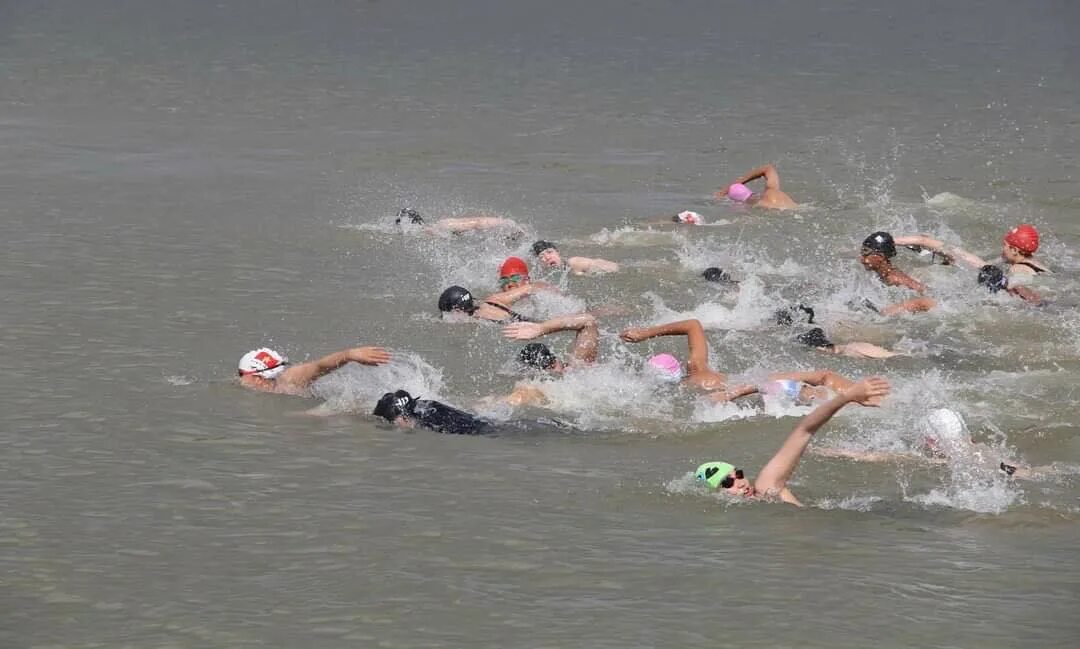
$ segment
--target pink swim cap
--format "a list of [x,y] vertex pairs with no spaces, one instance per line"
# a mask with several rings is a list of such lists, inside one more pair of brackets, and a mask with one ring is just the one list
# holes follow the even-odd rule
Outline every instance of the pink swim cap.
[[739,202],[745,202],[754,194],[751,190],[743,184],[739,183],[734,183],[728,187],[727,196],[732,200]]
[[670,354],[662,353],[650,357],[647,362],[648,366],[656,371],[663,379],[671,381],[679,381],[682,377],[682,369],[679,360]]

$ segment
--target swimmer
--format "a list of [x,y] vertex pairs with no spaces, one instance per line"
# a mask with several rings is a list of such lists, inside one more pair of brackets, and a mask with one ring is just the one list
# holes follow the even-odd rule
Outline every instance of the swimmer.
[[401,209],[395,219],[395,224],[401,226],[423,226],[422,231],[429,234],[461,234],[472,231],[483,231],[504,228],[516,231],[516,236],[520,236],[523,232],[522,227],[511,219],[500,217],[479,215],[456,218],[443,218],[430,225],[425,225],[424,217],[415,209],[406,207]]
[[891,260],[896,254],[896,247],[893,237],[888,232],[878,231],[868,236],[862,243],[860,255],[860,261],[866,269],[875,272],[886,285],[906,287],[922,295],[926,290],[926,286],[922,283],[894,267]]
[[[495,295],[501,295],[510,291],[531,285],[526,294],[530,294],[534,291],[542,289],[558,292],[557,288],[545,282],[532,282],[530,276],[528,267],[524,260],[517,257],[511,256],[506,259],[500,267],[499,274],[500,293]],[[513,297],[514,302],[524,295]]]
[[[727,376],[711,368],[708,363],[708,342],[701,324],[697,319],[690,319],[649,327],[631,327],[620,333],[620,338],[626,342],[637,343],[654,337],[679,335],[686,336],[689,353],[686,376],[675,358],[676,364],[668,368],[672,379],[682,382],[707,393],[708,398],[717,402],[725,402],[762,391],[756,385],[743,385],[729,389]],[[848,379],[828,370],[778,373],[769,376],[769,381],[794,381],[801,384],[794,398],[807,401],[823,396],[816,388],[827,388],[838,392],[848,389],[853,383]],[[791,386],[785,385],[784,389],[789,390]],[[652,362],[653,358],[648,365],[656,367]]]
[[854,461],[875,463],[916,461],[934,464],[947,464],[952,456],[961,455],[1004,472],[1008,475],[1020,479],[1034,479],[1054,470],[1053,467],[1025,467],[1013,458],[1001,459],[998,451],[985,444],[977,442],[972,438],[960,414],[948,408],[938,408],[929,412],[923,421],[922,454],[881,451],[862,451],[834,448],[815,448],[810,452],[823,457],[840,458]]
[[[571,347],[569,363],[564,363],[544,343],[531,343],[520,349],[517,360],[523,366],[559,376],[569,368],[591,365],[596,362],[599,337],[596,318],[587,312],[553,319],[540,323],[514,323],[503,326],[503,336],[513,340],[529,340],[564,331],[576,331],[575,337]],[[518,382],[512,393],[500,399],[514,406],[546,404],[548,400],[546,394],[537,386]]]
[[1002,259],[1009,264],[1008,271],[1009,279],[1014,281],[1021,277],[1051,272],[1046,266],[1033,258],[1034,253],[1038,250],[1040,241],[1037,229],[1029,224],[1022,224],[1008,231],[1003,239]]
[[539,283],[526,283],[526,284],[490,295],[477,305],[471,293],[466,289],[456,285],[448,288],[439,296],[438,307],[441,313],[461,312],[476,319],[498,322],[510,321],[531,322],[530,318],[518,313],[510,308],[515,302],[537,290],[554,290],[550,285]]
[[539,260],[542,266],[549,268],[567,268],[576,275],[609,273],[618,271],[620,267],[617,263],[602,259],[581,257],[570,257],[563,260],[555,244],[544,240],[538,240],[532,246],[532,252]]
[[718,267],[708,267],[702,274],[702,276],[706,281],[715,283],[726,286],[738,286],[739,282],[733,279],[728,272]]
[[981,267],[976,282],[981,286],[985,286],[992,294],[1004,289],[1008,293],[1022,299],[1026,302],[1038,306],[1043,303],[1041,296],[1031,289],[1021,285],[1011,285],[1004,273],[999,267],[989,264]]
[[756,479],[747,478],[742,470],[727,462],[714,461],[701,464],[695,473],[697,481],[714,489],[723,489],[730,494],[741,497],[773,501],[777,499],[801,507],[802,503],[790,490],[787,485],[817,431],[845,406],[854,403],[869,407],[877,407],[891,389],[887,381],[880,377],[870,377],[856,383],[843,392],[819,406],[801,420],[775,454],[761,470]]
[[405,390],[385,393],[376,404],[372,414],[385,419],[396,426],[404,428],[411,428],[418,425],[440,433],[450,434],[476,435],[485,433],[491,424],[475,416],[437,401],[416,399]]
[[315,361],[291,365],[285,356],[274,350],[265,347],[251,351],[243,355],[238,364],[238,371],[241,385],[252,390],[282,394],[304,396],[308,394],[308,388],[319,378],[350,362],[354,362],[365,365],[381,365],[391,361],[391,354],[380,347],[367,346],[346,349],[323,357]]
[[[776,168],[770,164],[766,164],[737,179],[726,188],[717,192],[713,195],[717,200],[726,197],[734,201],[764,208],[782,210],[797,208],[798,204],[787,194],[780,189],[780,179]],[[764,178],[766,183],[765,189],[759,196],[753,193],[745,184],[760,178]]]
[[[857,358],[883,359],[901,355],[868,342],[855,342],[840,344],[836,344],[830,341],[821,327],[815,327],[797,336],[796,341],[821,351]],[[777,324],[783,326],[791,326],[797,317],[809,324],[814,324],[815,313],[812,307],[801,304],[777,310],[774,315],[774,319]]]

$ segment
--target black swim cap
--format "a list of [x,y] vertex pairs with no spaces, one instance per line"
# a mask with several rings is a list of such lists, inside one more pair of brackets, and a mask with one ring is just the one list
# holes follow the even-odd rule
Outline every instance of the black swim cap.
[[977,280],[978,284],[985,286],[993,293],[1003,289],[1007,288],[1008,284],[1003,272],[1000,268],[994,265],[988,264],[980,268]]
[[448,288],[440,295],[438,302],[438,307],[441,312],[448,312],[456,310],[463,311],[471,316],[476,310],[471,293],[465,288],[456,285]]
[[408,218],[411,224],[423,224],[423,218],[417,210],[410,208],[402,208],[399,212],[395,220],[395,224],[401,224],[403,218]]
[[530,343],[521,349],[518,356],[519,362],[525,365],[543,370],[548,370],[555,366],[556,361],[556,357],[546,345],[542,343]]
[[833,348],[835,345],[828,340],[822,328],[814,328],[796,337],[797,341],[812,347],[819,348]]
[[392,422],[399,417],[404,415],[411,414],[416,402],[416,400],[406,390],[398,390],[395,392],[388,392],[383,395],[377,403],[372,413],[373,415],[384,418],[388,421]]
[[725,271],[717,267],[710,267],[705,270],[702,275],[706,281],[728,284],[737,284],[738,282],[732,279],[730,275]]
[[881,254],[888,260],[896,255],[896,249],[894,239],[890,233],[882,231],[878,231],[868,236],[862,243],[862,255],[877,254]]
[[788,326],[792,325],[796,317],[802,318],[798,312],[801,311],[806,317],[805,321],[809,324],[814,324],[815,313],[812,307],[800,303],[800,304],[787,307],[777,310],[774,314],[774,321],[779,325],[784,326]]
[[532,246],[532,250],[535,256],[539,256],[543,252],[548,249],[557,249],[555,245],[548,241],[542,240],[537,240]]

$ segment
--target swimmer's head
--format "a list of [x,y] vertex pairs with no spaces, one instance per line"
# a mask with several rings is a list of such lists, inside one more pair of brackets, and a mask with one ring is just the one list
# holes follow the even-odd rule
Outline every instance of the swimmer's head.
[[562,265],[561,256],[555,244],[544,240],[540,240],[533,243],[532,250],[542,264],[547,267],[557,267]]
[[925,431],[925,443],[933,451],[945,451],[950,448],[958,448],[961,443],[969,441],[969,437],[964,420],[960,414],[948,408],[938,408],[927,413],[923,422]]
[[1008,289],[1008,283],[1003,272],[999,267],[989,264],[987,264],[980,269],[977,279],[979,285],[987,287],[991,293],[995,293],[1003,289]]
[[440,296],[438,302],[438,309],[442,312],[462,311],[469,315],[473,315],[477,308],[473,300],[471,293],[465,288],[458,286],[451,286],[444,291]]
[[1035,253],[1039,247],[1039,234],[1036,228],[1029,224],[1021,224],[1008,232],[1003,239],[1003,244],[1014,249],[1019,253],[1021,257],[1029,257]]
[[754,490],[749,480],[745,478],[742,470],[735,468],[732,464],[719,461],[702,463],[695,472],[695,478],[698,483],[713,489],[723,489],[731,493],[746,496],[751,496]]
[[678,359],[670,354],[662,353],[653,356],[648,359],[647,364],[649,371],[662,380],[666,382],[679,382],[682,378],[682,366]]
[[729,285],[738,283],[737,281],[732,279],[729,273],[717,267],[710,267],[704,270],[702,275],[706,281]]
[[774,320],[778,325],[785,326],[791,326],[796,320],[800,321],[804,321],[808,324],[814,324],[815,313],[812,307],[800,303],[800,304],[787,307],[777,310],[774,314]]
[[887,260],[890,259],[896,255],[896,249],[894,239],[890,233],[882,231],[871,233],[862,243],[861,250],[861,256],[864,258],[879,255]]
[[274,379],[284,371],[289,362],[285,356],[274,350],[265,347],[250,351],[242,356],[238,364],[238,376],[255,376],[266,379]]
[[702,225],[704,222],[704,218],[701,214],[691,211],[683,211],[673,216],[672,221],[676,223],[696,225]]
[[401,208],[395,220],[395,224],[402,224],[403,221],[407,221],[409,224],[418,225],[423,224],[423,217],[417,210],[410,208]]
[[823,349],[832,349],[836,346],[829,341],[822,328],[817,327],[797,336],[797,341],[811,347]]
[[744,203],[752,197],[753,193],[747,186],[741,183],[733,183],[728,188],[727,193],[727,197],[732,200],[737,202]]
[[384,418],[388,421],[393,422],[400,417],[406,417],[412,414],[416,401],[406,390],[398,390],[397,391],[384,393],[377,403],[372,413],[373,415]]
[[499,281],[501,289],[506,290],[518,287],[530,281],[528,267],[524,260],[517,257],[508,257],[501,266],[499,272]]
[[547,345],[537,342],[525,346],[519,351],[518,360],[522,365],[533,368],[545,371],[561,371],[562,367],[561,363]]

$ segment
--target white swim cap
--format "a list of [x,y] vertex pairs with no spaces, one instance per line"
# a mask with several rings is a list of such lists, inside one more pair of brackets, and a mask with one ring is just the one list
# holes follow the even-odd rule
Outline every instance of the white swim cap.
[[253,350],[243,355],[238,364],[239,376],[256,375],[268,379],[274,378],[283,372],[288,362],[286,356],[266,347]]
[[938,408],[929,412],[926,417],[926,422],[928,433],[943,442],[950,442],[962,440],[965,435],[965,423],[960,414],[953,410],[946,408]]

